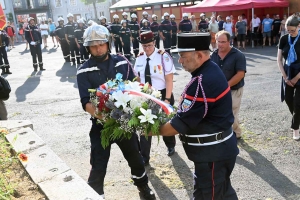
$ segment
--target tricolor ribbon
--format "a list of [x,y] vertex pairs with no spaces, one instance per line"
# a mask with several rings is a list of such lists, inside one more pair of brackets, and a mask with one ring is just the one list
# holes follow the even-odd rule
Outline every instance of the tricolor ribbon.
[[152,96],[152,95],[137,91],[133,90],[125,90],[122,92],[128,92],[128,94],[132,95],[146,97],[144,98],[150,99],[159,105],[160,105],[164,112],[168,115],[174,112],[174,108],[169,104],[168,104],[161,100],[156,98],[157,97]]

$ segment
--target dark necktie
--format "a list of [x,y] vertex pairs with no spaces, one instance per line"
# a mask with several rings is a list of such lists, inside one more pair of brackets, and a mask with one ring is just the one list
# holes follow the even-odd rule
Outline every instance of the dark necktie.
[[145,71],[145,83],[147,83],[147,82],[151,85],[152,85],[151,78],[150,67],[149,62],[150,58],[147,58],[147,61]]

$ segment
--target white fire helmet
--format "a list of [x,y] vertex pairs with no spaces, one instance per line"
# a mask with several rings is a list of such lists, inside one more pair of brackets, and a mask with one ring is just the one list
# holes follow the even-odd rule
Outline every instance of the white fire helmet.
[[171,19],[175,19],[175,15],[173,14],[171,14],[170,17]]
[[83,46],[92,46],[100,44],[103,44],[109,42],[109,32],[107,28],[101,25],[96,24],[96,25],[91,26],[86,29],[83,35],[83,37],[84,41]]
[[163,16],[166,17],[166,16],[170,16],[169,13],[165,12]]
[[132,13],[131,16],[131,18],[137,18],[137,15],[134,13]]
[[153,14],[152,17],[152,19],[158,16],[155,14]]
[[77,23],[81,23],[84,24],[84,23],[83,19],[79,19],[78,21],[77,19]]
[[183,13],[183,18],[186,17],[188,17],[188,14],[187,13]]
[[113,19],[119,19],[119,17],[116,13],[113,17]]
[[200,16],[201,17],[205,16],[205,14],[203,13],[201,13]]
[[141,14],[143,15],[147,15],[149,14],[145,11]]
[[67,18],[72,17],[74,17],[73,14],[69,13],[67,16]]
[[123,11],[122,16],[126,16],[124,15],[128,16],[127,12],[124,12]]
[[58,22],[63,21],[65,20],[61,17],[59,17],[58,20]]

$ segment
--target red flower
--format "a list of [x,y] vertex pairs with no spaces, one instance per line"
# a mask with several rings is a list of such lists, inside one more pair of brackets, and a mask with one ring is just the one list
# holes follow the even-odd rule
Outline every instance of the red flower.
[[100,88],[106,90],[106,88],[105,84],[100,85]]
[[140,83],[139,86],[144,86],[144,84],[142,83]]
[[110,109],[106,107],[105,103],[107,102],[109,98],[109,94],[103,94],[105,95],[101,94],[103,95],[99,98],[99,102],[98,107],[100,111],[104,111],[108,112]]
[[96,94],[96,96],[100,97],[104,94],[100,91],[97,91]]
[[18,157],[19,157],[19,159],[23,162],[27,162],[28,160],[28,158],[26,154],[20,153]]

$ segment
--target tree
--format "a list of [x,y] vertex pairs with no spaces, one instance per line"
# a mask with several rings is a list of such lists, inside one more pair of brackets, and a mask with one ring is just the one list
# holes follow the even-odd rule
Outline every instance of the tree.
[[101,3],[106,1],[104,0],[80,0],[86,5],[88,5],[93,4],[95,16],[95,19],[98,19],[97,14],[96,2],[97,3]]

